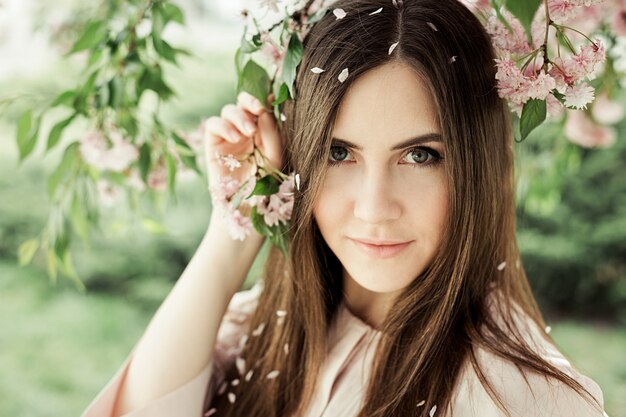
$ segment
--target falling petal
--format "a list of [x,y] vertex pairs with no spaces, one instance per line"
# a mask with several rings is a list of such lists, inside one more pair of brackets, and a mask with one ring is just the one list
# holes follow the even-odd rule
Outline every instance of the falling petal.
[[217,412],[217,409],[215,408],[210,408],[204,415],[204,417],[209,417],[213,415]]
[[228,399],[230,403],[234,403],[236,401],[236,397],[234,393],[230,392],[228,394]]
[[397,0],[392,0],[392,3],[394,7],[398,7],[398,5]]
[[277,310],[276,313],[277,316],[282,317],[286,316],[287,315],[287,311],[283,310]]
[[417,407],[420,407],[424,405],[425,404],[425,400],[420,401],[417,405]]
[[239,385],[240,381],[239,379],[235,379],[231,381],[231,385],[234,386],[235,386]]
[[295,177],[296,188],[299,190],[300,190],[300,175],[298,174],[296,174]]
[[237,357],[236,360],[236,366],[240,375],[243,375],[245,370],[245,359],[241,358],[242,357]]
[[449,59],[449,63],[453,63],[456,62],[457,56],[453,56]]
[[218,390],[218,394],[221,395],[224,393],[228,385],[226,381],[223,381]]
[[283,120],[283,122],[287,120],[287,119],[284,113],[281,113],[280,118],[282,122]]
[[436,411],[437,407],[438,406],[434,405],[429,412],[429,416],[432,417],[433,417]]
[[551,326],[547,326],[545,329],[545,331],[548,335],[551,331]]
[[368,15],[372,15],[380,13],[383,9],[382,7],[373,12]]
[[348,68],[344,68],[338,77],[338,80],[343,83],[347,78],[349,74]]
[[497,268],[500,272],[501,271],[505,268],[506,265],[506,261],[505,261],[501,263],[497,266]]
[[249,370],[246,374],[244,379],[249,382],[252,377],[254,372],[253,370]]
[[398,44],[400,42],[396,42],[392,44],[389,49],[388,55],[392,55],[391,54],[395,48]]
[[286,343],[285,342],[284,349],[285,354],[288,354],[289,352],[289,345],[290,344]]
[[246,334],[244,334],[241,338],[239,342],[239,347],[242,348],[244,347],[248,339],[248,335]]
[[265,327],[265,323],[261,323],[252,333],[253,336],[259,336],[263,331]]
[[432,23],[431,22],[427,22],[427,24],[432,30],[437,31],[438,31],[437,27]]
[[312,72],[316,74],[319,74],[325,71],[325,70],[318,67],[315,67],[311,69],[311,73]]
[[346,12],[344,10],[340,8],[337,8],[333,10],[333,14],[336,16],[336,20],[342,19],[346,16]]
[[274,370],[274,371],[269,372],[266,377],[268,379],[272,379],[276,378],[279,374],[279,372],[278,370]]

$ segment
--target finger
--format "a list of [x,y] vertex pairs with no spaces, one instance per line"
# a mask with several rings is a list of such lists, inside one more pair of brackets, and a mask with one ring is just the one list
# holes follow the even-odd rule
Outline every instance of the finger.
[[221,114],[223,118],[230,122],[244,135],[249,137],[253,135],[257,128],[255,119],[253,114],[243,109],[232,104],[223,107]]
[[257,116],[267,111],[266,110],[260,100],[246,91],[242,91],[237,98],[237,105],[245,110],[246,110]]
[[221,139],[222,140],[233,143],[238,143],[241,139],[241,134],[232,123],[219,117],[214,116],[206,120],[205,133],[210,140],[210,144],[214,145],[219,144]]
[[272,113],[266,113],[260,116],[259,115],[258,126],[259,134],[257,135],[262,142],[260,145],[264,148],[264,153],[272,162],[275,166],[272,168],[282,169],[282,148],[283,150],[282,141],[277,127],[276,120]]

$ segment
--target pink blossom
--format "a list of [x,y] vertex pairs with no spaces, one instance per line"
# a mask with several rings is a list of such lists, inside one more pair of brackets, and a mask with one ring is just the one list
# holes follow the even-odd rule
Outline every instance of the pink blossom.
[[562,103],[553,95],[548,95],[546,98],[547,111],[548,117],[559,118],[563,115],[564,111],[564,107]]
[[167,174],[166,169],[163,163],[161,163],[154,168],[148,175],[147,181],[148,187],[156,191],[161,192],[167,190]]
[[595,100],[591,109],[593,117],[598,123],[606,125],[615,124],[622,120],[624,117],[624,106],[619,102],[610,100],[606,93],[602,93]]
[[492,39],[494,46],[500,50],[507,51],[518,54],[525,54],[531,51],[530,45],[528,43],[525,31],[520,21],[503,8],[502,14],[513,30],[512,32],[494,15],[490,16],[487,23],[486,28]]
[[225,176],[218,181],[217,184],[211,186],[210,191],[213,205],[221,207],[227,206],[230,201],[241,187],[240,181],[230,176]]
[[234,209],[236,210],[231,211],[227,217],[228,225],[229,232],[231,237],[235,240],[243,241],[250,233],[253,227],[250,217],[244,216],[238,209]]
[[127,185],[139,191],[143,191],[145,189],[145,185],[139,174],[138,170],[136,168],[132,168],[129,172],[126,181]]
[[617,36],[622,36],[620,37],[626,36],[626,4],[620,9],[615,11],[611,20],[611,28]]
[[586,108],[587,104],[593,101],[594,97],[594,89],[586,83],[580,83],[582,84],[567,87],[567,88],[564,94],[565,104],[567,107],[571,107],[575,108],[580,109]]
[[99,131],[90,131],[80,140],[79,151],[83,159],[90,165],[101,170],[108,170],[116,172],[120,172],[124,170],[133,162],[137,159],[139,154],[138,150],[135,146],[123,139],[120,133],[115,131],[109,133],[109,137],[112,143],[110,148],[103,132]]
[[554,78],[547,74],[542,70],[536,77],[528,79],[528,88],[526,94],[531,99],[537,99],[544,100],[550,94],[552,90],[556,88],[556,82]]
[[96,183],[96,187],[100,201],[104,206],[110,207],[114,205],[120,198],[122,193],[120,187],[117,186],[108,181],[103,179],[99,179]]
[[568,116],[565,126],[565,134],[571,142],[587,148],[604,148],[611,147],[616,141],[616,130],[610,127],[600,126],[592,122],[582,111],[567,111]]
[[291,173],[279,186],[279,191],[276,193],[269,196],[265,196],[256,200],[257,211],[264,216],[265,223],[271,226],[277,225],[280,222],[286,223],[290,220],[293,208],[294,198],[294,188],[295,180],[294,173]]
[[203,119],[194,131],[187,133],[181,133],[180,135],[190,147],[193,150],[197,152],[202,149],[204,143],[204,139],[206,130],[206,119]]
[[548,0],[548,6],[551,19],[557,23],[562,24],[576,17],[581,10],[580,7],[575,4],[569,0]]

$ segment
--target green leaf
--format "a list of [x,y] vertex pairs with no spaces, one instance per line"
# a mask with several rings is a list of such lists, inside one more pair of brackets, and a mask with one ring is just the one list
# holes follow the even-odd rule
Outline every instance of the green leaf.
[[528,35],[531,31],[531,26],[532,20],[538,8],[541,4],[543,0],[506,0],[506,4],[505,6],[514,16],[518,18],[524,27]]
[[73,226],[77,233],[83,241],[87,241],[89,237],[89,226],[88,217],[85,212],[84,203],[81,198],[79,194],[75,194],[72,201],[71,212],[71,218]]
[[174,93],[172,89],[164,82],[160,68],[146,68],[139,80],[137,90],[138,99],[145,90],[149,89],[157,93],[160,98],[167,101]]
[[124,91],[124,85],[122,79],[119,77],[114,77],[109,80],[107,85],[109,92],[109,100],[108,105],[113,109],[117,109],[121,105],[123,101]]
[[253,195],[263,195],[267,196],[279,192],[279,186],[278,182],[274,176],[270,175],[266,175],[257,181],[253,190],[249,195],[245,197],[246,199]]
[[18,119],[17,138],[19,153],[19,162],[23,161],[33,150],[36,144],[39,134],[39,130],[41,122],[41,115],[33,122],[33,117],[32,110],[29,109]]
[[162,10],[159,3],[155,3],[152,8],[152,14],[151,18],[152,24],[152,32],[153,36],[155,36],[160,39],[160,37],[166,24],[166,20]]
[[79,291],[84,292],[87,290],[84,284],[80,279],[78,275],[75,270],[71,254],[68,249],[64,254],[62,260],[62,264],[63,271],[67,276],[71,278],[74,283]]
[[272,230],[268,227],[264,220],[264,216],[257,212],[257,207],[253,206],[251,210],[251,221],[255,229],[263,236],[272,236],[273,234]]
[[57,273],[58,275],[57,266],[57,262],[56,255],[54,249],[50,248],[48,248],[47,253],[47,266],[48,274],[53,284],[55,284],[57,280]]
[[273,106],[276,106],[284,102],[289,99],[289,90],[287,84],[283,82],[280,86],[278,93],[279,94],[275,94],[276,98],[272,103]]
[[179,24],[183,25],[185,24],[184,15],[181,9],[177,6],[171,3],[164,3],[163,6],[163,14],[167,21],[173,21]]
[[61,121],[54,125],[49,134],[47,144],[47,151],[48,151],[55,147],[59,142],[64,129],[72,122],[76,115],[75,113],[66,119]]
[[272,226],[273,235],[270,237],[270,241],[280,249],[286,259],[288,256],[288,235],[289,223],[285,224],[279,221],[278,225]]
[[154,220],[146,217],[147,218],[142,218],[141,223],[142,221],[142,226],[149,232],[155,234],[166,234],[167,232],[166,228],[161,224]]
[[95,47],[96,46],[103,41],[106,35],[106,29],[104,21],[94,21],[89,24],[84,31],[82,35],[76,42],[71,49],[68,54],[71,54],[83,50]]
[[546,119],[547,109],[545,100],[532,99],[524,104],[520,121],[520,132],[522,140],[526,138],[530,132],[542,123]]
[[153,44],[157,53],[166,60],[175,64],[177,64],[176,56],[177,50],[175,49],[168,43],[165,40],[158,38],[153,34],[152,38],[153,40]]
[[73,107],[73,103],[76,96],[76,92],[73,90],[68,90],[59,95],[50,105],[50,107],[55,107],[60,105],[64,105],[68,107]]
[[79,142],[74,142],[65,149],[62,159],[60,163],[52,174],[48,177],[48,189],[49,197],[52,199],[58,186],[61,181],[71,170],[76,160],[77,153],[77,149],[79,145]]
[[168,187],[170,191],[173,191],[175,187],[176,173],[176,161],[169,153],[165,155]]
[[296,33],[291,35],[287,51],[284,58],[282,70],[282,80],[286,83],[292,98],[296,98],[293,86],[296,78],[297,68],[301,61],[303,53],[303,46]]
[[151,149],[148,143],[144,142],[140,148],[139,157],[139,167],[140,175],[145,184],[147,180],[151,165]]
[[267,103],[267,98],[270,91],[270,79],[266,71],[254,61],[249,60],[243,70],[242,75],[240,80],[241,82],[237,89],[237,96],[241,91],[245,91],[258,98],[263,103]]
[[17,141],[20,152],[20,157],[24,152],[24,151],[27,146],[32,126],[32,109],[29,109],[23,113],[18,120],[17,131]]
[[40,244],[39,239],[31,239],[24,242],[19,246],[18,251],[18,256],[20,267],[28,264],[31,262],[34,255],[39,248]]

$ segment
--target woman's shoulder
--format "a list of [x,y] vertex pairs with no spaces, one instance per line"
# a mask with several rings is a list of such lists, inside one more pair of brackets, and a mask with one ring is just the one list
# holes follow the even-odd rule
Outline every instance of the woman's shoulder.
[[[523,372],[517,365],[482,346],[475,346],[474,350],[478,366],[514,417],[556,416],[571,417],[601,417],[607,413],[601,413],[574,390],[560,381],[550,378],[536,372],[527,371]],[[545,331],[538,326],[533,319],[518,306],[513,306],[512,317],[519,327],[525,340],[532,349],[545,360],[578,382],[589,391],[602,407],[603,405],[603,393],[596,381],[574,368],[556,346],[545,335]],[[489,417],[504,415],[491,398],[479,378],[471,363],[467,361],[462,373],[453,401],[454,415]]]

